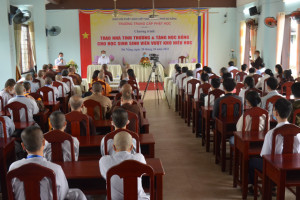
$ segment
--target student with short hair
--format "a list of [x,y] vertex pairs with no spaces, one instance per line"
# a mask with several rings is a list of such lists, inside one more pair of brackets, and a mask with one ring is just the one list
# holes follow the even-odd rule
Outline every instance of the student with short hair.
[[30,73],[26,75],[25,78],[25,82],[29,82],[31,86],[31,92],[34,93],[40,88],[38,83],[34,83],[33,80],[33,78],[31,74]]
[[241,72],[245,72],[245,74],[248,67],[247,64],[243,64],[241,67]]
[[265,80],[271,77],[275,77],[274,76],[271,70],[270,69],[266,69],[265,72],[264,76],[260,78],[258,82],[255,86],[255,88],[259,89],[260,88],[263,90],[261,91],[265,91]]
[[267,95],[261,98],[262,102],[261,104],[261,108],[268,110],[269,114],[271,114],[272,113],[273,105],[274,104],[270,103],[269,104],[268,108],[265,107],[267,106],[266,104],[268,99],[276,95],[280,95],[281,96],[277,91],[278,83],[277,79],[273,77],[269,77],[267,81],[267,87],[266,85],[267,89],[266,87],[268,93]]
[[[246,70],[247,70],[248,67],[247,64],[243,64],[241,67],[241,71],[239,72],[248,74]],[[236,81],[239,82],[243,82],[245,80],[246,76],[246,74],[243,78],[243,80],[241,80],[241,78],[238,73],[236,76]]]
[[[291,114],[289,118],[289,122],[292,123],[293,123],[293,117],[295,110],[300,109],[300,82],[297,82],[293,84],[291,88],[292,92],[292,95],[293,93],[295,99],[292,105],[293,107],[292,113]],[[295,124],[298,126],[300,126],[300,115],[297,115],[296,117]]]
[[[270,155],[272,150],[272,144],[273,134],[274,130],[286,124],[289,124],[288,119],[291,113],[292,109],[292,104],[287,100],[283,98],[277,100],[274,106],[274,108],[272,112],[274,117],[278,123],[275,128],[267,132],[264,141],[260,156],[261,157],[255,157],[250,159],[249,164],[249,183],[252,184],[254,183],[254,175],[255,169],[260,170],[258,171],[262,172],[263,166],[263,160],[262,156],[265,155]],[[275,150],[275,154],[282,154],[283,146],[283,138],[280,134],[276,138]],[[293,149],[294,153],[300,153],[300,134],[298,134],[298,135],[294,137],[294,147]]]
[[256,70],[256,73],[260,75],[263,75],[265,71],[265,67],[264,63],[261,63],[259,66],[258,70]]
[[71,84],[71,86],[70,90],[73,91],[74,89],[74,85],[75,87],[73,80],[69,75],[69,71],[67,69],[63,69],[65,70],[62,70],[62,74],[61,72],[62,78],[66,78],[70,80]]
[[245,93],[245,92],[252,88],[254,88],[254,79],[251,77],[249,76],[245,78],[244,83],[244,88],[241,89],[239,95],[242,99],[244,103]]
[[254,67],[252,67],[249,69],[249,73],[248,76],[252,76],[251,77],[255,74],[256,70]]
[[41,87],[44,87],[45,83],[44,76],[45,73],[44,70],[39,70],[37,75],[36,79],[40,81]]
[[[17,82],[13,79],[8,79],[5,84],[5,88],[1,91],[0,92],[0,96],[2,97],[3,101],[3,107],[5,107],[10,99],[14,97],[15,96],[15,92],[14,87],[16,83]],[[1,111],[1,106],[0,109]]]
[[178,77],[182,72],[182,69],[179,65],[176,69],[176,73],[173,80],[173,84],[176,84]]
[[203,68],[203,73],[209,74],[207,75],[210,77],[214,75],[212,72],[212,69],[210,67],[206,66]]
[[[112,114],[112,122],[111,122],[114,127],[115,130],[122,129],[127,129],[126,127],[130,122],[128,119],[128,114],[126,110],[120,107],[114,110]],[[113,140],[108,140],[107,143],[107,147],[108,155],[112,155],[116,153],[113,147]],[[104,144],[104,140],[105,136],[104,136],[101,141],[100,147],[101,155],[104,156],[105,156]],[[133,139],[133,148],[131,152],[132,154],[136,153],[136,141],[137,140]]]
[[192,91],[192,86],[190,83],[188,86],[187,82],[193,79],[194,79],[194,75],[192,70],[188,70],[186,74],[186,77],[183,81],[183,88],[186,94],[187,92],[188,88],[190,93],[188,94],[192,94],[191,91],[192,93],[191,89]]
[[[26,159],[16,161],[10,165],[9,171],[16,169],[24,165],[32,163],[37,164],[50,169],[54,171],[57,189],[57,195],[59,200],[69,199],[70,200],[86,200],[86,198],[82,191],[78,189],[69,189],[68,183],[62,168],[58,165],[48,161],[44,158],[43,152],[45,145],[45,141],[42,130],[38,127],[32,126],[23,130],[22,135],[21,133],[22,145],[23,149],[29,154]],[[52,199],[52,195],[51,184],[47,177],[40,181],[40,194],[41,200],[45,200]],[[22,182],[17,179],[13,179],[12,184],[13,189],[14,193],[14,197],[16,200],[20,200],[24,199],[24,187]]]
[[[60,83],[64,86],[60,86],[57,88],[59,92],[59,97],[66,97],[69,92],[70,92],[70,88],[66,83],[62,81],[62,75],[59,74],[55,76],[56,82]],[[62,93],[62,89],[63,91],[65,93]]]
[[228,73],[228,69],[226,67],[222,67],[220,70],[220,77],[224,77],[222,76],[226,73]]
[[233,61],[229,61],[228,64],[228,72],[231,72],[233,70],[238,70],[238,68],[234,66],[234,62]]
[[201,70],[201,64],[199,63],[198,62],[195,66],[195,68],[193,72],[193,77],[197,79],[201,78],[200,77],[199,74],[196,73]]
[[221,82],[220,89],[223,90],[223,81],[228,78],[232,78],[232,74],[228,72],[222,74],[224,75],[221,77]]
[[[134,154],[130,154],[133,148],[132,137],[129,133],[125,132],[118,132],[114,137],[113,144],[114,142],[113,147],[116,153],[112,155],[102,156],[99,162],[100,172],[103,178],[106,179],[108,178],[106,176],[109,169],[127,160],[135,160],[142,163],[146,164],[146,161],[143,155],[139,153]],[[111,193],[112,199],[123,199],[124,197],[123,180],[116,176],[111,177]],[[149,195],[146,195],[146,194],[143,189],[142,185],[141,178],[138,178],[137,186],[138,188],[138,199],[141,200],[150,200]]]
[[182,80],[185,76],[186,78],[186,74],[188,70],[188,67],[183,67],[182,69],[182,73],[181,74],[177,76],[176,80],[176,84],[178,87],[178,89],[182,89]]
[[[58,130],[64,132],[65,129],[67,124],[65,116],[62,112],[58,111],[54,111],[50,116],[50,123],[53,129],[54,130]],[[62,143],[62,147],[63,159],[66,163],[66,161],[70,161],[72,160],[71,151],[70,141],[65,141]],[[46,141],[44,152],[44,157],[49,161],[53,160],[52,159],[52,156],[51,143],[49,143]],[[74,147],[75,160],[77,161],[79,156],[79,142],[77,138],[72,136]]]
[[[59,98],[59,92],[57,88],[52,85],[53,83],[52,78],[47,76],[45,79],[45,86],[43,87],[48,87],[52,89],[53,89],[54,95],[54,101],[57,101],[57,98]],[[48,101],[52,102],[53,100],[52,92],[49,92],[48,95]],[[41,93],[40,91],[41,95],[43,95],[42,92]]]
[[[206,73],[202,73],[201,76],[201,84],[208,83],[209,81],[209,75]],[[196,100],[200,100],[198,99],[199,93],[198,94],[199,84],[196,84],[196,86],[194,94],[194,99]],[[203,93],[202,89],[200,89],[200,94],[201,94]]]
[[[231,96],[239,100],[241,103],[242,110],[240,111],[240,107],[237,105],[234,106],[234,116],[238,117],[240,112],[241,113],[243,112],[243,103],[242,98],[232,93],[236,86],[236,83],[234,79],[230,78],[226,78],[225,80],[224,78],[223,85],[225,94],[226,95],[215,100],[214,107],[213,106],[212,118],[214,119],[217,117],[219,117],[219,111],[220,101]],[[221,116],[225,117],[227,112],[227,108],[226,107],[222,107],[221,114]]]

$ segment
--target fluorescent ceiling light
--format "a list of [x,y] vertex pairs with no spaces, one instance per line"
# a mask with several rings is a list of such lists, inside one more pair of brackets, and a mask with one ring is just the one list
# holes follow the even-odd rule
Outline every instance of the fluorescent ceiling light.
[[249,7],[248,7],[243,10],[244,15],[249,15]]

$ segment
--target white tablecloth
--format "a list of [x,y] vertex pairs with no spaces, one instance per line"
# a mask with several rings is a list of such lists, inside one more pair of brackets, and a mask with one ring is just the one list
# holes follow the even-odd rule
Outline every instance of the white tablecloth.
[[[188,67],[190,71],[191,70],[194,70],[196,67],[196,63],[179,63],[180,67]],[[169,64],[169,70],[168,75],[170,78],[172,74],[175,70],[174,68],[175,64]]]
[[[149,76],[152,70],[152,67],[149,67],[145,68],[142,66],[138,64],[132,64],[129,66],[133,69],[136,76],[139,82],[147,82],[149,78]],[[161,64],[157,64],[159,75],[160,75],[162,79],[158,81],[160,81],[163,82],[165,77],[164,72],[163,66]]]
[[[118,76],[120,77],[122,73],[122,69],[121,65],[108,65],[108,72],[109,70],[112,74],[112,75],[114,78]],[[90,83],[92,78],[93,72],[96,70],[100,70],[102,69],[102,65],[89,65],[87,71],[87,82]]]

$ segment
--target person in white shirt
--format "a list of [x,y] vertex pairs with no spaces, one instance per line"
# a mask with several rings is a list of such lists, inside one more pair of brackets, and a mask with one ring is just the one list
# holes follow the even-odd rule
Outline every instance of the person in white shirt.
[[238,68],[234,66],[234,62],[232,61],[231,60],[228,64],[228,72],[230,72],[235,69],[236,70],[238,70]]
[[[247,74],[247,68],[248,68],[247,64],[243,64],[241,67],[241,71],[239,72],[242,72],[246,74]],[[240,74],[239,76],[237,72],[236,77],[236,81],[239,82],[243,82],[245,79],[247,75],[244,75],[243,79],[241,79]]]
[[186,72],[188,71],[188,67],[182,67],[182,73],[181,74],[177,76],[176,80],[176,84],[178,88],[178,89],[182,89],[182,80],[185,76],[186,78]]
[[[15,91],[14,87],[16,83],[17,82],[13,79],[8,79],[5,84],[5,88],[1,91],[0,92],[0,96],[2,97],[3,103],[3,107],[5,107],[10,99],[14,97],[15,95]],[[2,112],[1,108],[2,109],[0,105],[0,109]]]
[[251,77],[249,76],[245,78],[244,83],[244,88],[241,89],[239,95],[242,99],[244,103],[245,97],[245,95],[246,91],[247,91],[252,88],[254,88],[254,79]]
[[[26,105],[27,109],[28,118],[29,122],[34,122],[33,115],[38,113],[39,111],[39,109],[35,100],[30,96],[26,97],[24,96],[25,90],[24,86],[22,84],[18,83],[15,86],[15,91],[17,95],[17,96],[13,98],[8,101],[8,104],[14,102],[19,102]],[[25,112],[23,108],[21,111],[20,109],[20,118],[21,122],[25,122],[26,121]],[[12,113],[11,109],[10,112],[11,116],[13,116]]]
[[[61,76],[62,74],[62,78],[66,78],[70,80],[71,84],[71,86],[70,90],[73,91],[75,86],[73,80],[70,76],[68,76],[69,73],[67,69],[65,69],[63,70]],[[69,82],[67,85],[69,86]]]
[[262,91],[265,91],[265,80],[269,78],[270,77],[274,77],[274,76],[271,70],[270,69],[266,69],[265,72],[264,76],[260,78],[258,82],[255,86],[255,88],[260,89],[258,88],[262,88]]
[[[199,94],[200,91],[200,96],[203,92],[201,88],[199,92],[198,93],[199,88],[199,84],[196,84],[196,86],[194,94],[194,98],[197,102],[199,99],[198,100]],[[202,73],[201,76],[201,84],[208,83],[209,81],[209,75],[206,73]]]
[[189,95],[192,95],[192,86],[191,84],[187,84],[187,82],[193,79],[194,79],[193,72],[192,70],[188,70],[186,74],[187,74],[185,79],[183,81],[183,88],[186,94],[189,90]]
[[[7,138],[11,137],[15,130],[15,126],[13,120],[10,118],[6,116],[1,116],[5,121],[6,133],[7,133],[6,137],[7,135]],[[4,134],[3,125],[0,121],[0,138],[4,138]]]
[[202,64],[198,63],[197,62],[196,67],[193,72],[193,74],[194,78],[199,79],[200,79],[200,74],[197,74],[197,72],[201,70],[201,65]]
[[[57,101],[57,98],[59,98],[59,92],[57,88],[52,85],[53,82],[52,81],[51,77],[46,77],[45,80],[45,87],[47,87],[52,88],[54,92],[54,101]],[[51,102],[53,101],[53,96],[52,96],[53,94],[50,92],[49,91],[48,97],[48,101]],[[42,93],[41,91],[41,95],[43,95]]]
[[252,76],[251,77],[255,74],[256,70],[254,67],[252,67],[249,69],[249,73],[248,76]]
[[176,84],[177,77],[181,74],[181,68],[179,65],[176,69],[176,73],[174,73],[172,77],[173,83],[174,84]]
[[[130,122],[128,119],[128,114],[126,110],[122,108],[118,108],[114,110],[111,117],[112,119],[112,126],[114,126],[115,130],[122,129],[126,129],[126,127]],[[112,141],[111,139],[107,141],[107,147],[108,155],[113,155],[116,153],[113,147],[113,139]],[[100,147],[101,155],[105,157],[104,141],[105,136],[104,136],[101,141]],[[136,152],[136,141],[137,140],[133,139],[133,148],[131,152],[133,154],[137,153]]]
[[[62,112],[58,111],[54,111],[50,116],[50,123],[54,131],[55,130],[59,130],[63,132],[64,132],[65,128],[66,128],[67,124],[65,116]],[[65,140],[63,144],[62,142],[63,159],[66,163],[66,161],[72,161],[71,152],[70,142]],[[44,154],[45,158],[49,161],[53,160],[52,159],[51,144],[46,141],[45,145]],[[74,146],[75,161],[78,161],[79,153],[79,142],[77,138],[76,137],[72,137]]]
[[[113,143],[114,141],[113,147],[116,152],[114,155],[109,155],[101,157],[99,164],[101,176],[105,179],[107,179],[107,173],[109,169],[127,160],[133,160],[146,164],[146,161],[143,155],[139,153],[133,154],[131,154],[132,148],[133,150],[132,138],[130,134],[126,132],[118,132],[114,137]],[[111,181],[111,195],[112,199],[117,200],[125,199],[124,198],[124,191],[123,180],[121,179],[117,176],[112,176]],[[149,200],[150,198],[144,191],[142,185],[141,178],[138,178],[137,187],[138,187],[138,191],[137,195],[139,200]]]
[[101,51],[101,55],[98,59],[98,65],[109,64],[110,62],[110,58],[106,55],[106,51],[104,50]]
[[[258,107],[261,102],[261,99],[257,91],[251,91],[249,92],[248,92],[245,98],[246,104],[249,108],[250,109],[254,107]],[[251,131],[252,119],[248,114],[246,117],[245,128],[243,129],[243,120],[244,114],[242,114],[238,121],[236,125],[236,131],[247,131]],[[265,125],[269,123],[270,122],[266,122],[266,117],[268,116],[263,115],[259,117],[259,131],[261,131],[265,130]],[[234,136],[233,136],[229,138],[229,143],[233,145],[234,143]]]
[[265,73],[265,67],[263,62],[260,66],[259,64],[259,68],[256,72],[257,74],[262,75]]
[[271,114],[272,113],[273,105],[272,103],[269,103],[268,107],[265,106],[267,106],[266,104],[268,99],[276,95],[280,95],[281,96],[276,89],[277,89],[278,85],[278,83],[277,79],[273,77],[269,77],[267,81],[267,83],[266,85],[268,94],[261,98],[262,102],[261,101],[261,105],[260,107],[264,109],[268,110],[269,114]]
[[224,80],[228,78],[232,78],[232,73],[226,72],[225,74],[224,72],[221,80],[221,84],[219,88],[219,89],[224,90],[223,83]]
[[175,79],[177,72],[178,74],[177,68],[180,67],[179,64],[175,64],[174,66],[174,70],[171,75],[171,77],[173,81],[173,83],[175,83]]
[[[66,199],[71,200],[86,200],[86,198],[82,191],[78,189],[69,189],[68,183],[65,175],[61,167],[61,166],[48,161],[43,157],[43,152],[45,145],[45,141],[42,130],[38,127],[32,126],[25,129],[21,134],[22,144],[23,150],[29,154],[26,159],[19,160],[11,164],[9,171],[11,171],[20,167],[27,164],[34,163],[53,170],[55,175],[56,185],[58,200],[62,200]],[[51,183],[48,178],[43,178],[40,182],[40,200],[47,200],[52,199],[53,193],[52,195]],[[23,182],[18,179],[13,179],[12,184],[14,195],[15,200],[24,200],[25,198]]]
[[58,56],[58,58],[56,58],[54,64],[55,62],[55,66],[61,66],[66,65],[66,63],[63,57],[63,53],[61,51]]
[[39,70],[37,76],[37,78],[36,79],[40,81],[41,85],[41,87],[44,87],[45,86],[45,82],[44,78],[43,78],[45,73],[44,72],[43,70]]
[[[66,94],[70,92],[70,89],[68,85],[64,82],[62,82],[62,76],[60,75],[56,75],[56,82],[58,82],[62,84],[63,85],[63,89],[61,86],[60,86],[57,88],[59,92],[59,97],[65,97],[68,95]],[[62,88],[64,92],[64,95],[62,92]]]
[[[274,130],[286,124],[289,124],[288,119],[289,115],[291,114],[292,108],[292,104],[286,99],[282,98],[277,100],[274,106],[273,112],[273,116],[276,120],[278,122],[277,126],[273,129],[267,132],[264,141],[260,156],[261,157],[255,157],[250,159],[249,164],[249,180],[250,184],[253,184],[254,180],[254,175],[255,169],[260,170],[258,171],[262,172],[263,166],[263,160],[262,156],[265,155],[270,155],[272,150],[272,146],[273,134]],[[282,154],[283,146],[283,137],[280,135],[278,135],[275,140],[276,144],[275,145],[275,154]],[[298,134],[294,137],[293,152],[296,153],[300,153],[300,134]]]
[[32,80],[33,82],[33,78],[31,74],[27,74],[25,77],[25,82],[29,82],[31,86],[31,92],[34,93],[40,88],[38,83],[33,83]]

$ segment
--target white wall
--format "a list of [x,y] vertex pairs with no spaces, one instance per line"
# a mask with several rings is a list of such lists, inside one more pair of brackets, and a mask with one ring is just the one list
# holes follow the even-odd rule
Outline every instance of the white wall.
[[61,33],[57,36],[48,36],[48,45],[49,59],[50,63],[54,64],[54,61],[57,57],[59,52],[64,52],[64,58],[67,62],[72,59],[77,63],[80,74],[80,66],[81,62],[80,57],[80,48],[79,25],[79,19],[78,10],[49,10],[46,12],[47,22],[47,28],[51,28],[53,26],[57,26],[61,27]]
[[[237,18],[236,27],[238,31],[240,22],[240,21],[244,20],[250,16],[244,14],[243,11],[246,8],[256,5],[260,10],[261,14],[255,17],[258,19],[259,26],[257,36],[257,49],[261,51],[266,67],[273,70],[275,66],[276,62],[276,46],[277,28],[270,28],[264,25],[264,19],[267,17],[277,17],[278,12],[285,12],[288,14],[294,11],[298,8],[300,8],[300,1],[292,3],[286,4],[281,0],[258,0],[257,2],[237,7]],[[237,48],[239,48],[239,42],[237,42]],[[239,59],[239,54],[238,57]]]
[[0,0],[0,31],[0,61],[1,59],[0,68],[0,86],[1,90],[3,88],[5,83],[8,78],[15,78],[15,64],[16,66],[14,54],[15,56],[14,50],[15,52],[13,30],[12,26],[9,26],[8,19],[9,1],[7,0]]
[[[218,12],[209,14],[209,18],[208,47],[208,64],[214,72],[218,74],[221,67],[227,67],[228,62],[231,58],[231,49],[235,49],[237,52],[236,46],[237,38],[238,34],[235,27],[236,19],[236,8],[213,8],[208,11],[211,12]],[[224,23],[225,18],[224,16],[227,12],[227,21],[228,22]]]

